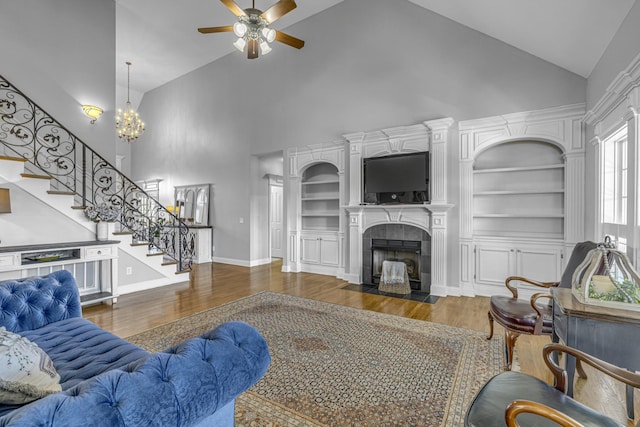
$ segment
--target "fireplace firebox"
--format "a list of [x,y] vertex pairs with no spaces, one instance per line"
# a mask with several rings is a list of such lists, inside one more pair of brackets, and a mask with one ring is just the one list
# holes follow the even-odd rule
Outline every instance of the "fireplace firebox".
[[421,279],[420,275],[421,269],[421,241],[415,241],[388,239],[372,239],[371,244],[371,275],[373,284],[379,284],[381,279],[382,263],[386,260],[403,262],[406,266],[411,288],[413,290],[421,290]]
[[380,283],[382,263],[384,260],[397,261],[405,263],[410,281],[410,287],[414,293],[430,294],[431,282],[432,248],[431,237],[427,231],[411,225],[387,223],[375,225],[366,229],[362,235],[362,283],[377,287]]

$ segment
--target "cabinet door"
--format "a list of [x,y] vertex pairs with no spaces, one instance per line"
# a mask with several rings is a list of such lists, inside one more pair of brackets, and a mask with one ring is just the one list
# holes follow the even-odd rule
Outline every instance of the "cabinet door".
[[542,247],[520,247],[516,250],[517,268],[516,275],[543,282],[552,281],[559,281],[562,274],[562,249],[551,247],[546,248]]
[[320,260],[323,265],[334,266],[338,266],[339,254],[338,239],[334,236],[321,236],[319,241],[320,245]]
[[488,244],[486,245],[477,245],[475,249],[476,267],[475,282],[481,284],[487,284],[491,285],[502,284],[508,276],[513,275],[514,269],[514,249],[506,246],[493,246]]
[[303,263],[316,264],[320,264],[321,257],[320,248],[320,241],[318,235],[302,235],[301,238],[301,260]]

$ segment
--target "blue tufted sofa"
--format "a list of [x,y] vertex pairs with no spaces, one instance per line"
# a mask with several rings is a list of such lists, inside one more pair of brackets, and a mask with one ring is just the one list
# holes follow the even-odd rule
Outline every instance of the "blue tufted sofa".
[[234,399],[260,379],[268,368],[270,357],[266,341],[253,327],[241,322],[225,323],[211,331],[160,353],[150,353],[102,329],[82,318],[78,291],[74,277],[68,271],[58,271],[47,276],[0,282],[0,325],[31,340],[50,356],[61,379],[62,391],[21,406],[0,405],[0,426],[114,427],[119,426],[232,426],[234,422]]

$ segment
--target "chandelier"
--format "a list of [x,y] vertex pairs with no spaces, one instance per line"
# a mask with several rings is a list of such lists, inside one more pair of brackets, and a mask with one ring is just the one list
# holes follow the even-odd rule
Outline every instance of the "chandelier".
[[132,142],[142,135],[145,129],[145,126],[138,113],[132,108],[130,100],[130,70],[131,62],[127,61],[126,63],[128,67],[127,76],[127,100],[125,110],[118,109],[116,117],[116,126],[118,137],[122,139],[124,138],[128,142]]
[[257,57],[257,50],[259,45],[261,55],[265,55],[273,49],[268,45],[276,39],[276,31],[268,27],[268,22],[260,15],[263,13],[254,7],[246,10],[246,14],[239,16],[238,21],[233,26],[233,32],[238,37],[237,41],[233,44],[239,51],[244,52],[246,47],[250,52],[250,57]]

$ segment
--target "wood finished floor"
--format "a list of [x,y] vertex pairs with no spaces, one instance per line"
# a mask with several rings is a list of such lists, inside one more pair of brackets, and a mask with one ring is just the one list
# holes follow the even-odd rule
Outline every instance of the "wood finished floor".
[[[442,297],[434,304],[425,303],[343,289],[347,282],[328,276],[305,273],[282,273],[280,261],[267,265],[250,268],[215,263],[196,265],[185,283],[120,296],[117,303],[112,306],[104,304],[82,308],[84,317],[119,336],[126,337],[169,322],[264,291],[277,292],[321,301],[480,331],[488,333],[487,311],[489,302],[487,297]],[[624,388],[588,369],[589,378],[576,383],[576,397],[583,402],[625,423]],[[546,337],[521,336],[517,343],[516,350],[521,371],[550,382],[551,378],[541,356],[541,348],[551,340]],[[498,326],[494,334],[501,335],[504,331]],[[636,398],[636,414],[639,406]]]

